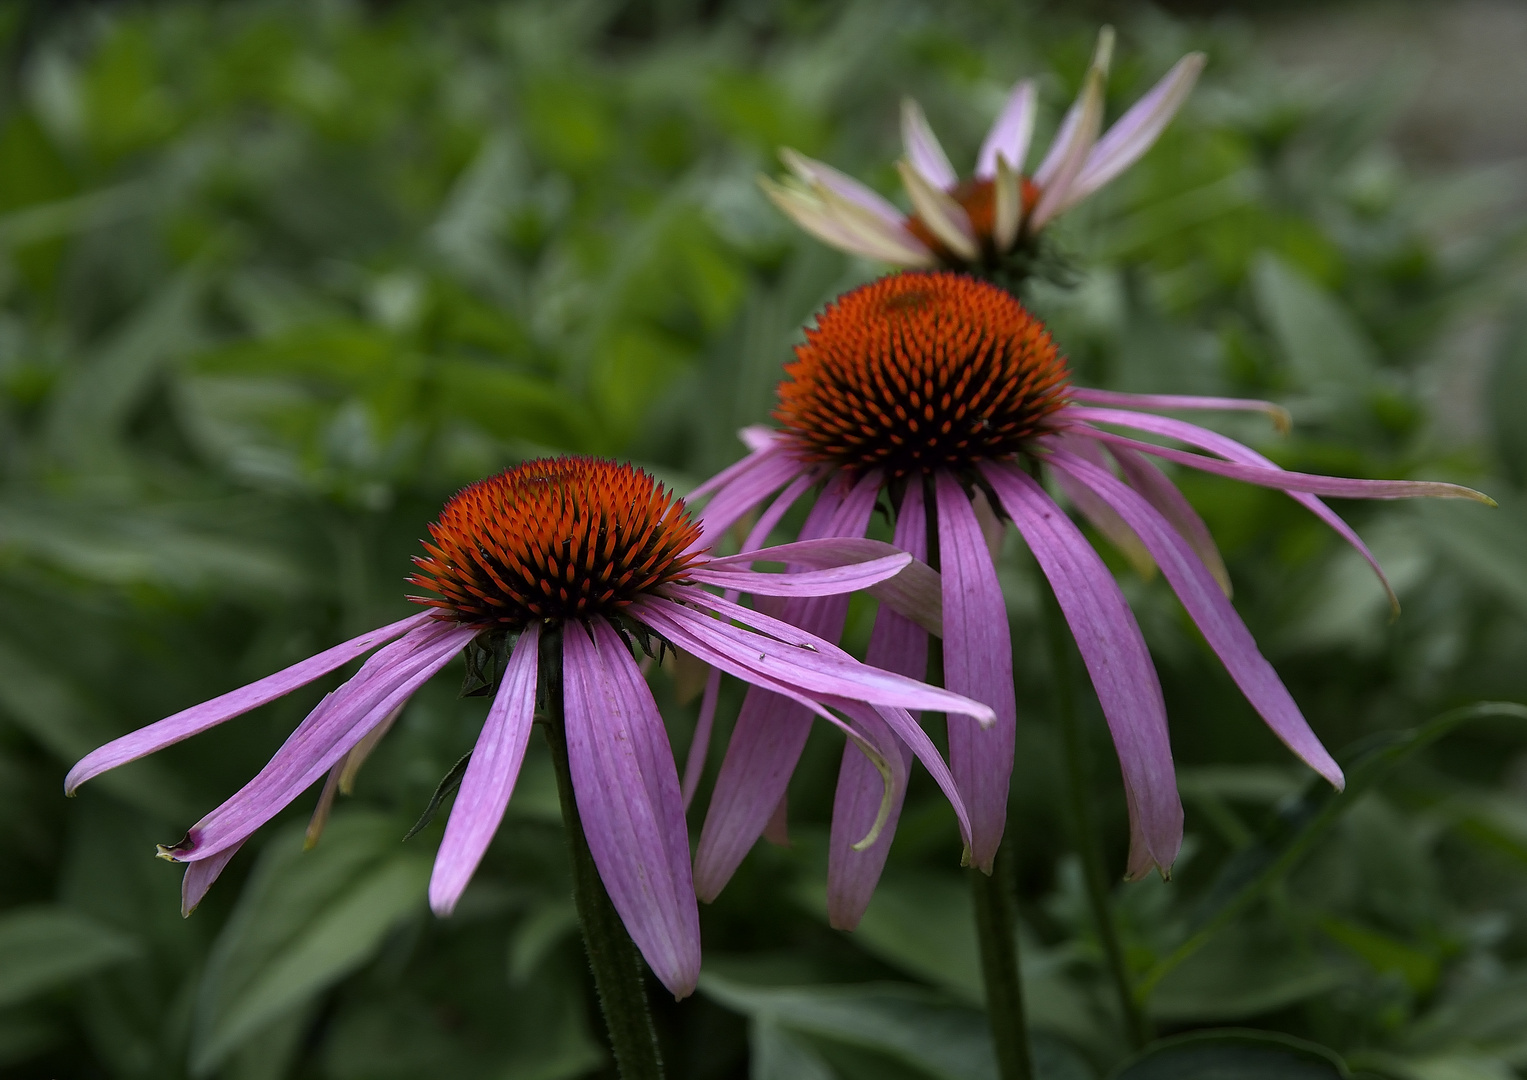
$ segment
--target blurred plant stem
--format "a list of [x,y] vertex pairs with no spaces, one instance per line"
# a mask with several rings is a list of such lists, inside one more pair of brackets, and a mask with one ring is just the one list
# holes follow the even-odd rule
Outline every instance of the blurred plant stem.
[[1077,851],[1081,862],[1088,901],[1105,956],[1108,971],[1116,991],[1128,1037],[1134,1049],[1143,1048],[1153,1037],[1148,1021],[1133,988],[1109,902],[1109,887],[1104,858],[1092,813],[1088,763],[1074,691],[1068,626],[1051,587],[1041,572],[1040,590],[1045,634],[1051,656],[1065,770],[1067,797]]
[[606,891],[588,845],[574,795],[564,726],[560,646],[543,651],[541,683],[545,690],[545,721],[541,726],[551,751],[573,873],[574,898],[585,946],[620,1080],[662,1080],[665,1072],[646,993],[642,961]]
[[987,1010],[998,1064],[998,1075],[1004,1080],[1031,1080],[1034,1076],[1022,989],[1011,876],[1011,861],[1004,849],[999,851],[992,874],[988,875],[973,867],[968,871],[971,881]]

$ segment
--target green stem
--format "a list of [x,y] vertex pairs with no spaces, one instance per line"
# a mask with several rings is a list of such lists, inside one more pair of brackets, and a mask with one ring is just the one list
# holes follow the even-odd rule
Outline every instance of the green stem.
[[574,899],[600,1004],[620,1080],[662,1080],[665,1072],[645,988],[643,963],[604,887],[585,836],[574,794],[566,741],[560,682],[560,664],[555,657],[542,667],[546,701],[547,722],[541,725],[551,751],[573,872]]
[[1133,988],[1109,902],[1109,884],[1098,834],[1093,818],[1086,752],[1074,693],[1068,627],[1047,580],[1040,585],[1045,631],[1053,667],[1069,808],[1089,904],[1131,1043],[1138,1050],[1152,1039],[1151,1028]]
[[968,871],[971,882],[988,1016],[998,1064],[998,1075],[1004,1080],[1030,1080],[1034,1077],[1018,959],[1018,945],[1014,916],[1009,899],[1009,859],[1004,851],[999,851],[992,876],[973,868]]

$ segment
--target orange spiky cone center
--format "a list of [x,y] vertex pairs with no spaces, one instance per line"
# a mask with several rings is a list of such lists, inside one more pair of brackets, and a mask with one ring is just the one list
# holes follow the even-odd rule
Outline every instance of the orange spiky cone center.
[[939,271],[893,274],[840,296],[819,315],[778,388],[779,404],[773,415],[812,459],[860,470],[878,468],[890,477],[945,468],[960,470],[982,460],[1011,456],[1046,429],[1046,419],[1065,404],[1070,372],[1045,327],[1008,293],[995,285],[955,273]]
[[701,534],[682,501],[636,467],[591,458],[563,457],[528,462],[468,486],[447,502],[424,545],[426,555],[413,559],[419,569],[409,582],[439,594],[439,598],[410,597],[460,622],[521,629],[534,620],[560,620],[615,615],[638,596],[681,578],[697,556],[689,550]]

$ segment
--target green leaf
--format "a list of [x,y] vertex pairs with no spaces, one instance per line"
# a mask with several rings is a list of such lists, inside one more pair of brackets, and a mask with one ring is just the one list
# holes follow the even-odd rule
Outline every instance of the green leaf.
[[1260,312],[1299,381],[1307,387],[1359,389],[1369,384],[1376,364],[1375,347],[1352,317],[1335,298],[1273,254],[1264,251],[1255,261],[1252,271],[1252,282]]
[[1344,1080],[1351,1075],[1341,1058],[1326,1048],[1287,1036],[1266,1032],[1229,1029],[1200,1032],[1158,1042],[1113,1074],[1112,1080]]
[[1273,1011],[1326,992],[1352,979],[1350,966],[1340,965],[1308,948],[1277,926],[1260,925],[1251,927],[1230,927],[1160,980],[1149,1000],[1150,1015],[1163,1022],[1222,1022],[1246,1019]]
[[216,1068],[232,1052],[367,962],[394,928],[422,912],[430,867],[430,860],[398,846],[396,822],[382,814],[335,814],[318,848],[304,854],[301,827],[290,828],[271,841],[216,944],[201,986],[191,1053],[192,1071],[202,1075]]
[[71,982],[83,975],[137,956],[141,947],[131,938],[77,913],[58,907],[15,908],[0,918],[0,1008],[11,1006]]
[[1505,475],[1519,488],[1527,488],[1527,424],[1522,423],[1527,414],[1527,307],[1516,313],[1496,355],[1485,394],[1482,399],[1490,420],[1495,450]]
[[749,1074],[752,1080],[834,1080],[834,1074],[831,1068],[808,1044],[768,1017],[754,1019],[749,1026],[750,1064]]
[[1314,782],[1299,801],[1281,808],[1279,817],[1259,843],[1236,854],[1223,868],[1205,898],[1190,936],[1146,974],[1136,991],[1145,999],[1166,975],[1244,913],[1291,870],[1359,799],[1405,759],[1463,724],[1494,717],[1527,720],[1527,706],[1506,702],[1485,702],[1450,711],[1417,728],[1398,732],[1385,732],[1363,741],[1343,755],[1347,786],[1343,792],[1334,792],[1322,781]]

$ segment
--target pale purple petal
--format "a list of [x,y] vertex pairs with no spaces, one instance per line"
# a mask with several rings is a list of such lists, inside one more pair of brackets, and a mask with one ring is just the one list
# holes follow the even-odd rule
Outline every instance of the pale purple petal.
[[982,470],[1051,584],[1093,682],[1119,756],[1128,805],[1151,863],[1167,872],[1179,852],[1182,834],[1182,808],[1176,787],[1163,698],[1156,673],[1137,624],[1115,580],[1079,530],[1031,477],[1007,463],[984,463]]
[[[888,793],[881,771],[852,743],[845,744],[833,806],[829,853],[828,908],[830,926],[842,930],[854,930],[868,904],[884,866],[904,800],[911,754],[875,710],[860,707],[850,712],[861,733],[880,750],[883,759],[894,767],[893,782]],[[871,843],[863,843],[874,832]]]
[[1227,597],[1234,595],[1231,579],[1213,538],[1204,522],[1181,492],[1160,469],[1141,454],[1116,446],[1111,450],[1128,481],[1173,527],[1199,557]]
[[319,704],[288,738],[261,772],[244,788],[192,827],[183,843],[165,852],[177,861],[197,861],[211,857],[242,841],[321,777],[436,672],[445,666],[476,633],[476,629],[433,620],[374,654],[357,675]]
[[758,595],[803,597],[841,594],[861,590],[898,575],[912,560],[910,556],[899,553],[865,561],[818,570],[778,573],[755,572],[736,568],[712,569],[706,566],[697,566],[686,572],[686,576],[695,582]]
[[779,157],[803,182],[820,184],[840,197],[852,202],[882,219],[887,225],[902,228],[906,217],[895,205],[859,181],[826,164],[807,157],[789,148],[781,148]]
[[706,761],[718,705],[721,673],[720,669],[712,668],[708,673],[696,727],[687,756],[681,786],[684,811],[688,811],[699,783]]
[[496,833],[511,797],[532,729],[536,698],[540,623],[531,622],[520,634],[508,659],[498,689],[464,775],[436,857],[429,888],[430,905],[438,916],[450,915]]
[[1204,53],[1191,53],[1184,57],[1100,138],[1088,156],[1084,167],[1071,186],[1068,201],[1072,205],[1099,189],[1138,161],[1156,141],[1188,97],[1205,63]]
[[902,225],[888,223],[879,216],[825,186],[817,184],[805,189],[793,184],[780,184],[767,177],[758,177],[759,187],[776,207],[806,232],[827,244],[850,254],[907,267],[928,266],[935,261],[929,248]]
[[784,433],[763,425],[748,425],[738,431],[739,440],[745,445],[750,452],[757,452],[768,448],[780,440],[788,437]]
[[968,212],[945,190],[929,183],[915,167],[904,160],[898,163],[898,172],[918,217],[942,244],[961,258],[972,260],[979,256],[979,247]]
[[[834,804],[829,850],[828,907],[830,924],[842,930],[854,930],[865,911],[881,875],[899,816],[902,799],[897,797],[884,830],[875,843],[860,851],[853,847],[878,812],[882,779],[873,764],[852,745],[845,745]],[[884,605],[877,614],[866,656],[866,664],[922,681],[926,676],[929,636],[920,626]],[[894,544],[918,558],[926,555],[926,525],[920,484],[909,485],[897,518]],[[930,752],[938,771],[948,773],[929,742],[926,752]],[[957,794],[951,800],[963,818],[967,815]],[[908,713],[905,724],[923,733]],[[968,842],[968,817],[963,827]]]
[[243,844],[234,844],[211,858],[187,864],[182,883],[182,917],[189,917],[198,906],[217,878],[240,849]]
[[700,549],[714,545],[730,527],[770,495],[808,470],[808,466],[780,442],[743,460],[751,464],[748,469],[739,471],[725,486],[715,490],[714,496],[695,518],[704,532],[695,546]]
[[999,154],[1018,173],[1022,172],[1034,128],[1037,105],[1035,85],[1032,80],[1024,79],[1015,84],[1003,108],[986,137],[979,153],[975,174],[978,179],[993,179],[996,175]]
[[1246,411],[1262,413],[1269,417],[1280,432],[1287,433],[1292,425],[1290,414],[1283,406],[1265,400],[1188,395],[1136,394],[1074,387],[1066,392],[1071,401],[1087,405],[1110,406],[1128,409],[1218,411]]
[[429,622],[433,616],[426,611],[359,636],[255,682],[175,714],[115,740],[91,752],[72,768],[65,780],[65,793],[72,795],[81,784],[99,774],[183,740],[280,697],[339,668],[363,654]]
[[937,520],[944,614],[944,682],[947,689],[986,704],[995,712],[996,723],[986,728],[967,716],[949,715],[947,722],[950,767],[972,819],[972,862],[989,875],[1005,827],[1016,730],[1016,715],[1010,635],[1005,604],[991,555],[967,495],[954,475],[941,471],[936,474]]
[[1343,786],[1342,771],[1317,738],[1273,668],[1258,651],[1254,639],[1207,570],[1183,540],[1141,496],[1109,473],[1063,450],[1050,455],[1049,465],[1083,482],[1116,509],[1145,543],[1190,615],[1239,688],[1278,737],[1303,760],[1339,789]]
[[943,191],[950,191],[958,184],[958,176],[917,102],[907,97],[903,100],[901,118],[903,146],[907,158],[926,182]]
[[692,993],[700,972],[700,944],[698,916],[690,870],[688,841],[676,768],[662,720],[650,691],[619,634],[601,617],[584,624],[571,620],[563,625],[563,665],[566,739],[574,792],[589,848],[611,902],[652,970],[677,999]]

